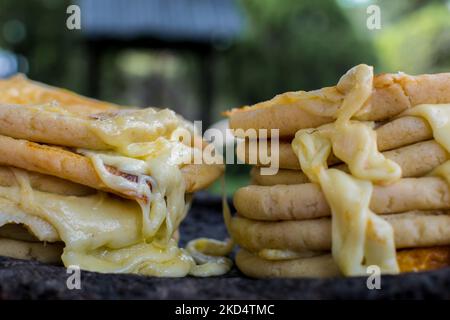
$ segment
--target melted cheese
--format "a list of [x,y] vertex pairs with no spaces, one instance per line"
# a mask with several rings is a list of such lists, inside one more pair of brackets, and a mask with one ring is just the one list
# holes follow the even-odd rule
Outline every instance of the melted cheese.
[[[401,177],[401,170],[397,164],[387,159],[377,150],[376,139],[376,134],[370,124],[351,121],[352,116],[359,111],[370,97],[372,90],[373,73],[372,68],[365,65],[359,65],[348,72],[340,81],[347,92],[342,104],[337,113],[337,120],[332,124],[313,129],[307,129],[298,131],[292,143],[293,150],[297,154],[303,171],[311,181],[319,184],[323,191],[332,211],[332,253],[335,260],[344,275],[359,275],[366,274],[366,266],[371,265],[378,265],[383,273],[399,273],[398,268],[392,227],[386,222],[374,214],[369,208],[369,204],[373,188],[373,183],[391,183]],[[351,175],[335,169],[328,169],[326,161],[332,150],[338,158],[348,164]]]
[[[106,143],[114,147],[114,152],[101,152],[89,150],[77,150],[81,153],[91,158],[95,168],[104,183],[112,189],[135,195],[142,210],[143,223],[142,228],[142,234],[147,242],[151,242],[161,247],[168,246],[174,234],[187,212],[184,201],[185,193],[184,181],[179,167],[192,159],[199,150],[191,147],[193,135],[193,127],[170,110],[158,110],[149,108],[141,110],[125,110],[111,117],[101,118],[91,123],[91,130]],[[190,270],[191,274],[198,276],[220,275],[225,273],[231,268],[231,261],[223,256],[230,252],[230,246],[218,241],[203,239],[198,239],[188,244],[188,251],[199,265],[194,264]],[[123,172],[138,175],[138,183],[131,182],[123,177],[112,174],[106,169],[105,165],[113,166]],[[207,250],[208,254],[204,254],[203,250]]]
[[[204,275],[207,268],[209,275],[220,275],[229,271],[233,264],[232,260],[225,257],[232,252],[235,244],[233,239],[231,238],[221,241],[205,238],[198,239],[195,239],[189,242],[186,248],[200,265],[193,270],[193,275],[198,276]],[[232,218],[227,199],[227,195],[225,191],[225,175],[221,179],[222,203],[222,209],[223,217],[226,228],[229,233]]]
[[[200,276],[220,275],[227,272],[231,266],[230,260],[218,255],[229,253],[229,248],[222,246],[219,241],[212,246],[201,247],[203,240],[192,242],[186,250],[179,248],[175,240],[170,238],[162,244],[157,241],[146,242],[142,233],[142,214],[139,205],[134,201],[117,198],[101,192],[86,197],[66,196],[38,191],[31,188],[26,172],[17,169],[13,169],[19,185],[12,187],[0,187],[0,226],[9,223],[22,223],[41,241],[64,241],[65,245],[62,260],[66,266],[76,265],[85,270],[101,272],[128,273],[135,273],[154,276],[177,277],[189,274]],[[184,213],[189,209],[185,206]]]
[[[159,276],[183,276],[189,273],[198,276],[219,275],[227,272],[231,266],[231,260],[219,256],[230,251],[229,245],[203,239],[190,243],[188,251],[179,248],[173,238],[187,212],[188,205],[185,201],[185,186],[180,167],[189,162],[198,150],[192,147],[193,127],[172,111],[148,108],[140,110],[126,110],[96,115],[96,119],[85,121],[91,131],[112,148],[108,151],[80,149],[76,151],[91,159],[94,167],[101,180],[111,189],[128,195],[137,201],[119,200],[102,193],[87,197],[65,197],[32,190],[25,173],[15,170],[20,186],[20,196],[17,188],[0,188],[0,197],[12,203],[27,216],[39,221],[22,220],[33,226],[42,221],[55,230],[59,237],[66,245],[62,258],[65,265],[75,264],[86,270],[105,272],[128,272]],[[35,106],[49,112],[54,112],[76,117],[56,105]],[[137,176],[137,181],[132,181],[108,171],[107,166],[112,166],[123,173]]]
[[[143,223],[142,232],[145,238],[149,241],[157,240],[163,243],[168,241],[184,217],[184,182],[179,166],[188,162],[192,156],[193,149],[178,139],[191,133],[189,124],[168,109],[158,110],[151,108],[139,110],[126,110],[102,117],[89,123],[93,133],[114,149],[112,152],[102,152],[90,150],[77,150],[91,159],[97,172],[104,183],[112,189],[135,196],[142,209]],[[138,182],[131,182],[123,177],[112,174],[106,169],[105,165],[110,165],[123,172],[138,176]]]
[[191,270],[191,274],[195,276],[203,276],[222,275],[228,272],[232,266],[232,261],[224,256],[228,255],[232,251],[234,244],[230,238],[226,241],[221,241],[205,238],[201,238],[190,241],[186,247],[186,249],[192,256],[199,265],[197,265]]
[[[422,117],[428,122],[432,129],[434,138],[446,151],[450,153],[450,104],[423,104],[406,111],[404,115],[412,115]],[[432,171],[431,175],[439,176],[446,180],[450,186],[450,160],[449,160],[439,166]]]

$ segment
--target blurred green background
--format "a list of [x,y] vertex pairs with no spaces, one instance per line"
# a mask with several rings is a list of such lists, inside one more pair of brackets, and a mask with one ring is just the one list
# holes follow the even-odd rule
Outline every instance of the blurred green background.
[[[30,78],[101,99],[125,105],[170,107],[191,120],[203,119],[206,126],[222,119],[221,112],[228,109],[265,100],[285,91],[314,89],[335,84],[341,75],[354,64],[365,63],[373,65],[377,73],[402,71],[413,74],[446,71],[450,70],[450,2],[446,0],[302,0],[166,0],[128,1],[126,7],[118,8],[119,0],[102,1],[104,8],[93,5],[94,0],[75,1],[61,0],[0,0],[0,77],[6,77],[17,71],[26,73]],[[227,188],[229,192],[248,182],[248,167],[234,165],[227,168]],[[74,3],[80,5],[82,30],[70,30],[66,27],[67,7]],[[379,5],[381,16],[381,29],[369,30],[366,24],[369,15],[366,8],[371,5]],[[109,14],[123,14],[111,25],[101,23]],[[102,27],[101,32],[91,32],[89,21]],[[217,193],[220,188],[217,184],[211,189]],[[134,28],[140,21],[144,23],[140,28]]]

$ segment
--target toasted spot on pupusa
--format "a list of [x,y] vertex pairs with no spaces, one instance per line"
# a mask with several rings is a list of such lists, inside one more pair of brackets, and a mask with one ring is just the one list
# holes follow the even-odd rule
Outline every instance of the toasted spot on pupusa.
[[[308,258],[287,260],[266,260],[259,257],[255,254],[241,248],[236,255],[236,263],[238,267],[245,275],[256,278],[280,278],[318,277],[339,277],[341,274],[331,255],[327,254]],[[434,270],[450,266],[450,246],[442,246],[401,250],[397,251],[397,259],[399,266],[401,272],[413,272]]]

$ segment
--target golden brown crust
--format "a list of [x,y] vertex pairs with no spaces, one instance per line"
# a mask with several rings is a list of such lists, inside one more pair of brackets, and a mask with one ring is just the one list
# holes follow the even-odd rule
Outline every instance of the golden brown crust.
[[[381,121],[398,115],[407,109],[418,104],[427,103],[450,103],[450,73],[412,76],[401,73],[398,74],[382,74],[374,77],[374,87],[371,99],[355,118],[361,120]],[[314,128],[334,120],[332,116],[321,116],[310,113],[302,109],[302,99],[296,99],[295,95],[302,95],[298,92],[281,94],[271,100],[257,104],[253,106],[239,109],[234,109],[225,114],[230,118],[230,128],[235,129],[279,129],[280,137],[293,137],[298,130],[304,128]],[[319,89],[316,95],[324,95],[319,102],[314,102],[317,112],[338,108],[344,96],[334,87]]]
[[17,105],[0,105],[0,134],[19,139],[23,139],[36,142],[72,147],[84,148],[96,150],[101,150],[112,149],[110,147],[94,134],[93,134],[88,125],[88,121],[92,121],[88,115],[75,116],[35,109],[32,109]]
[[432,270],[450,266],[450,246],[444,246],[440,247],[433,247],[427,248],[409,249],[401,250],[397,252],[397,259],[401,272],[414,272]]
[[[95,189],[118,194],[122,196],[134,199],[137,196],[132,193],[119,193],[107,187],[102,181],[96,172],[90,159],[63,148],[39,144],[32,142],[10,138],[0,135],[0,165],[12,166],[39,173],[53,176],[87,186]],[[181,169],[186,182],[186,192],[194,192],[214,181],[223,171],[223,165],[187,165]]]
[[81,114],[88,114],[94,112],[99,112],[109,110],[116,109],[120,106],[111,103],[100,101],[82,96],[69,91],[69,90],[53,87],[27,79],[24,75],[20,74],[7,79],[0,80],[0,104],[35,105],[47,103],[57,102],[62,108],[74,113]]
[[[331,251],[331,219],[327,218],[298,221],[267,222],[251,220],[237,216],[232,219],[230,234],[237,244],[250,251],[255,252],[265,249],[289,250],[297,252],[308,251]],[[431,211],[426,212],[412,211],[406,213],[382,216],[393,228],[396,248],[409,248],[450,245],[450,216],[447,212]]]
[[[102,111],[97,111],[97,113],[79,114],[65,113],[63,108],[57,107],[55,111],[51,110],[42,106],[28,107],[17,105],[0,105],[0,134],[17,139],[22,139],[34,142],[56,145],[67,147],[82,148],[94,150],[107,150],[114,149],[114,147],[105,142],[96,134],[92,130],[92,124],[99,119],[115,118],[121,111],[114,110],[106,112]],[[193,146],[196,138],[194,135],[190,141],[186,141],[186,144]],[[202,148],[206,147],[208,143],[202,140]]]
[[[332,215],[329,206],[319,186],[312,183],[296,185],[259,186],[252,185],[241,188],[235,192],[233,201],[236,209],[241,215],[250,219],[271,221],[282,220],[301,220],[318,218]],[[450,189],[447,183],[443,179],[435,177],[423,177],[421,178],[404,178],[388,186],[374,186],[370,207],[375,213],[384,214],[402,212],[412,210],[435,210],[450,209]]]
[[[330,254],[308,258],[279,261],[271,261],[263,259],[241,248],[236,255],[236,266],[246,275],[253,278],[310,277],[335,277],[340,276],[339,270]],[[450,266],[450,246],[443,246],[441,247],[435,247],[400,250],[397,253],[397,259],[401,273],[433,270]]]
[[[96,121],[103,121],[109,119],[113,119],[119,115],[125,113],[139,111],[135,109],[112,110],[108,111],[98,110],[95,112],[80,114],[65,111],[63,107],[54,107],[45,105],[33,106],[11,105],[0,105],[0,134],[13,138],[26,140],[34,142],[61,146],[66,147],[81,148],[95,150],[108,150],[115,149],[115,147],[101,139],[100,136],[93,131]],[[208,146],[208,143],[197,136],[193,134],[190,141],[183,141],[186,145],[204,148]],[[201,146],[197,146],[197,139],[201,140]]]

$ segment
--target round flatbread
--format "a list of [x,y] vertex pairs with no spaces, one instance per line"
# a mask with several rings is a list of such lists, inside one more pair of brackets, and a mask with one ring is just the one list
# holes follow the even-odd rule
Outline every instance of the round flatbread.
[[[293,137],[298,130],[306,128],[314,128],[333,121],[345,95],[335,86],[313,91],[306,94],[302,91],[284,93],[268,101],[262,102],[255,105],[232,110],[226,113],[230,120],[230,128],[246,130],[251,129],[268,129],[270,135],[270,129],[279,129],[280,137]],[[450,103],[450,73],[427,75],[412,76],[402,73],[397,74],[383,74],[375,76],[373,82],[373,92],[371,98],[356,116],[356,120],[364,120],[377,121],[391,118],[414,106],[425,103]],[[306,111],[305,105],[314,110],[314,113]],[[245,137],[237,132],[236,136]]]
[[[265,186],[251,185],[238,189],[235,193],[233,199],[234,205],[237,211],[241,216],[256,220],[274,221],[281,220],[303,220],[331,216],[331,211],[323,193],[318,185],[314,183],[305,183],[296,185],[285,185]],[[446,181],[438,177],[424,177],[420,178],[403,178],[393,184],[385,186],[374,185],[370,206],[373,212],[380,214],[396,213],[414,210],[437,210],[450,209],[450,188]]]
[[[237,216],[232,219],[230,231],[232,237],[241,247],[253,252],[258,252],[265,249],[290,250],[295,252],[310,251],[331,251],[331,219],[327,218],[299,221],[288,221],[266,222],[252,220]],[[397,248],[408,248],[450,245],[450,216],[447,212],[431,211],[427,212],[421,211],[414,211],[400,214],[381,216],[392,225],[394,232],[395,244]]]
[[[245,250],[241,249],[236,253],[236,265],[245,275],[255,278],[289,278],[312,277],[324,278],[325,277],[337,277],[341,275],[337,266],[330,254],[307,258],[280,261],[266,260],[261,258]],[[399,266],[401,272],[413,272],[433,270],[450,266],[450,246],[444,246],[442,247],[435,247],[403,250],[397,251],[397,259]]]
[[77,114],[89,114],[95,112],[99,112],[118,109],[120,106],[114,104],[85,97],[72,92],[68,90],[54,87],[45,84],[30,80],[24,74],[19,74],[7,79],[0,79],[0,104],[5,105],[35,105],[49,103],[56,103],[64,109]]
[[25,241],[0,238],[0,256],[5,256],[14,258],[18,259],[31,260],[36,260],[44,263],[55,264],[61,264],[61,256],[63,251],[64,245],[60,243],[53,243],[31,242]]
[[[67,180],[102,191],[111,192],[129,198],[134,198],[134,194],[123,194],[118,192],[107,187],[97,174],[90,159],[67,149],[12,138],[4,136],[0,136],[0,165],[7,166],[13,166],[30,171],[52,176]],[[186,186],[186,192],[191,193],[207,187],[219,177],[223,172],[225,166],[218,164],[189,164],[181,167]],[[121,173],[117,171],[116,174],[120,175]]]
[[[446,150],[433,140],[421,142],[390,151],[382,152],[385,157],[397,163],[402,170],[402,177],[406,178],[411,177],[419,177],[428,173],[438,166],[442,164],[450,158]],[[301,184],[309,181],[305,174],[299,169],[295,170],[291,169],[279,169],[275,175],[271,175],[263,174],[260,167],[253,167],[251,173],[254,184],[268,186],[280,184]],[[345,172],[350,172],[346,164],[332,166],[332,168],[341,170]],[[284,157],[280,153],[280,160]]]
[[[435,140],[429,140],[428,141],[420,142],[388,151],[384,151],[383,155],[387,158],[396,162],[402,167],[402,173],[404,177],[419,176],[429,171],[449,158],[448,154],[444,148],[439,145]],[[283,169],[300,170],[301,168],[299,161],[292,149],[290,143],[282,142],[279,145],[278,154],[271,155],[270,143],[267,149],[267,156],[264,155],[266,152],[262,152],[263,157],[267,157],[263,163],[260,158],[261,150],[249,145],[255,141],[245,141],[238,144],[238,150],[245,150],[245,154],[237,153],[239,160],[245,163],[262,167],[267,167],[276,165]],[[347,166],[342,164],[336,166],[342,161],[331,155],[328,161],[328,165],[348,172]],[[273,157],[279,157],[275,161]]]

